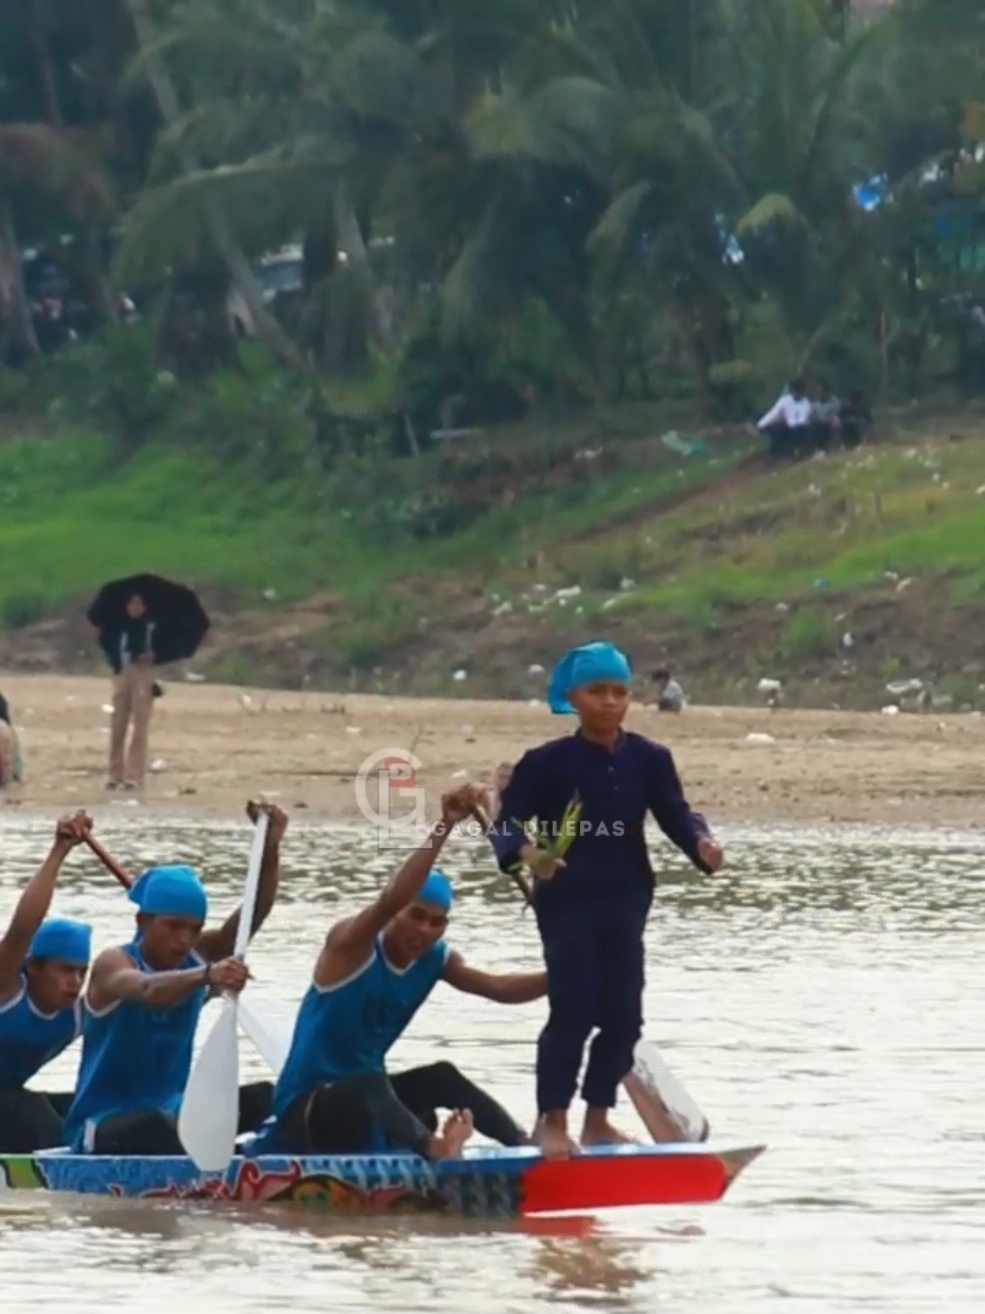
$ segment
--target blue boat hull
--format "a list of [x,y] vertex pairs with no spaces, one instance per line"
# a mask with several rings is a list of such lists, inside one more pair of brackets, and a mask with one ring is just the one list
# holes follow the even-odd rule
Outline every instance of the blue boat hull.
[[527,1214],[644,1205],[709,1203],[721,1198],[740,1171],[763,1151],[761,1146],[736,1149],[683,1145],[608,1147],[589,1151],[569,1161],[547,1162],[534,1148],[475,1150],[461,1160],[432,1164],[411,1154],[234,1158],[223,1174],[202,1174],[189,1158],[109,1157],[46,1152],[30,1156],[0,1156],[0,1191],[22,1189],[152,1200],[223,1201],[306,1204],[346,1213],[445,1212],[461,1216],[516,1217]]

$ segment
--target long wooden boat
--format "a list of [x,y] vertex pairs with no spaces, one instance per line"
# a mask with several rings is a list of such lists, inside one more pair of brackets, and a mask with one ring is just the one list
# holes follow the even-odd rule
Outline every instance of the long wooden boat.
[[234,1158],[223,1174],[202,1174],[189,1158],[77,1156],[59,1149],[28,1156],[0,1156],[0,1190],[32,1190],[170,1201],[292,1202],[347,1213],[440,1212],[463,1216],[508,1217],[568,1211],[592,1212],[613,1207],[705,1204],[720,1200],[739,1174],[766,1147],[720,1148],[708,1143],[597,1147],[567,1161],[546,1161],[535,1148],[470,1150],[463,1159],[432,1164],[413,1154]]

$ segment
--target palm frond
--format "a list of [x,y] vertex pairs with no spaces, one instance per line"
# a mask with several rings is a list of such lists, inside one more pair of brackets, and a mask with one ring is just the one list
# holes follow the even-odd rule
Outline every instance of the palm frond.
[[530,98],[525,109],[530,121],[529,136],[533,154],[543,162],[583,169],[602,180],[607,176],[611,159],[628,115],[628,105],[624,97],[596,80],[580,77],[552,79]]
[[850,39],[837,53],[825,80],[823,100],[815,118],[810,143],[803,157],[797,192],[804,195],[820,165],[820,157],[832,144],[832,137],[840,131],[839,116],[843,115],[846,97],[850,94],[852,80],[873,50],[884,38],[886,29],[882,23],[874,23]]
[[204,250],[210,238],[210,210],[221,214],[238,240],[248,249],[261,251],[288,222],[294,227],[312,217],[323,217],[331,200],[335,177],[320,157],[288,159],[275,155],[255,158],[240,165],[189,173],[163,186],[147,189],[126,217],[118,263],[121,279],[159,275],[169,268],[186,262],[191,254]]
[[437,100],[424,68],[413,50],[385,32],[371,29],[360,33],[335,52],[330,62],[332,90],[340,105],[353,113],[409,126],[433,121],[439,111]]
[[500,198],[494,197],[475,232],[466,240],[458,257],[445,279],[441,294],[441,336],[448,344],[470,336],[475,329],[487,323],[491,308],[497,298],[497,257],[495,231]]
[[477,160],[530,158],[534,153],[534,141],[530,117],[523,102],[513,96],[489,93],[477,99],[463,120],[462,128],[471,155]]
[[641,209],[654,192],[654,184],[647,179],[629,186],[611,201],[589,238],[589,248],[606,246],[620,252],[627,244],[639,225]]
[[282,27],[276,30],[259,20],[257,11],[252,8],[247,14],[200,15],[162,31],[136,51],[123,73],[121,84],[125,91],[152,75],[155,64],[168,61],[178,56],[209,67],[211,85],[250,70],[256,73],[260,81],[272,85],[296,73],[298,55],[303,49],[303,33],[285,31]]
[[19,190],[54,201],[73,217],[83,221],[89,221],[106,215],[113,207],[113,189],[108,175],[99,162],[77,144],[68,133],[41,123],[0,125],[0,191],[15,195]]
[[790,197],[776,193],[770,193],[760,198],[737,222],[735,228],[738,236],[750,234],[774,224],[793,224],[806,226],[807,222],[804,216]]

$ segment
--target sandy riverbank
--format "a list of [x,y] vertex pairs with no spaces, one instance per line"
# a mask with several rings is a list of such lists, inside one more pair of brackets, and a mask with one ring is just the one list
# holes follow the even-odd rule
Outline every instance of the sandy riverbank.
[[[222,686],[170,683],[154,710],[150,757],[164,766],[150,776],[141,805],[159,811],[236,816],[248,796],[264,793],[289,808],[304,806],[310,815],[359,820],[353,777],[367,756],[381,749],[413,750],[422,763],[420,778],[433,799],[461,771],[477,779],[501,760],[514,760],[526,747],[569,728],[569,721],[551,717],[544,708],[512,703],[268,693]],[[676,718],[637,707],[631,715],[631,726],[671,745],[690,799],[713,819],[727,821],[813,821],[964,826],[985,820],[985,719],[973,716],[900,715],[695,708]],[[10,701],[27,760],[27,781],[6,794],[7,805],[47,811],[71,806],[104,807],[117,798],[104,789],[108,735],[108,682],[92,678],[0,675],[0,688]],[[749,740],[749,736],[770,735],[773,741]]]

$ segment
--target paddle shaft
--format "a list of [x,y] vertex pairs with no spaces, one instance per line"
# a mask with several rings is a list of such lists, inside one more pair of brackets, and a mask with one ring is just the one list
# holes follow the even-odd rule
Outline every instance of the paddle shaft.
[[133,878],[107,851],[91,834],[87,833],[84,841],[93,853],[124,888],[129,890],[134,884]]
[[[92,834],[87,832],[85,838],[85,842],[91,851],[124,888],[129,890],[134,885],[134,879],[102,845]],[[256,821],[256,819],[250,810],[251,819]]]
[[[281,1028],[266,1018],[256,1013],[247,1000],[239,999],[239,1011],[243,1029],[275,1075],[279,1075],[285,1061],[290,1044],[291,1028],[284,1035],[280,1034]],[[134,883],[133,878],[103,846],[89,834],[85,837],[89,848],[125,889],[131,888]]]
[[[88,832],[85,838],[86,845],[125,889],[129,890],[134,885],[134,879],[101,844]],[[259,880],[259,863],[252,868],[256,873],[253,887],[249,892],[250,912],[248,917],[241,917],[240,926],[237,931],[237,941],[234,956],[242,960],[245,956],[251,932],[256,899],[256,886]],[[268,818],[262,812],[257,822],[258,829],[254,842],[259,845],[265,844]],[[262,829],[262,841],[259,833]]]
[[[519,870],[507,873],[509,878],[523,896],[527,907],[533,908],[533,891],[529,881]],[[473,809],[473,815],[488,836],[494,824],[487,812],[482,806],[477,804]]]
[[252,936],[260,878],[269,823],[269,815],[261,812],[256,820],[247,879],[243,897],[234,948],[234,957],[243,962]]

